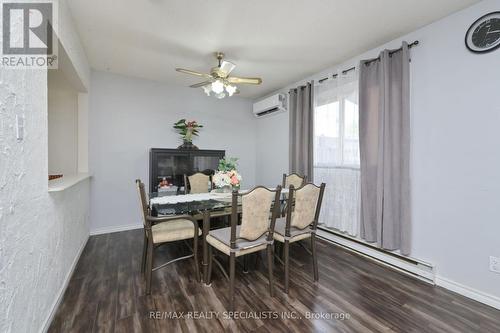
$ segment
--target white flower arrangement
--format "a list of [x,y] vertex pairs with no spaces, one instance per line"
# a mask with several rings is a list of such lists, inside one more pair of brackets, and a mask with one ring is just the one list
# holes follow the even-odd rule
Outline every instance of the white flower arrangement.
[[212,179],[214,184],[216,188],[231,187],[239,187],[239,186],[241,182],[242,178],[236,170],[226,171],[222,171],[218,170],[214,175]]

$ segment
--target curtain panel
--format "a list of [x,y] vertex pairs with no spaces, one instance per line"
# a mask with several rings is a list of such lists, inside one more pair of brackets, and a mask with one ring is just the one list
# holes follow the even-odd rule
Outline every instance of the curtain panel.
[[289,91],[289,97],[289,171],[299,173],[297,174],[306,175],[309,179],[313,179],[313,137],[314,115],[314,86],[312,82]]
[[360,66],[359,91],[359,117],[361,185],[361,219],[360,234],[366,241],[376,242],[379,247],[390,250],[400,250],[402,254],[408,255],[410,251],[411,217],[410,208],[410,172],[409,168],[410,154],[410,109],[409,52],[407,43],[403,43],[401,51],[384,50],[377,61],[361,61]]

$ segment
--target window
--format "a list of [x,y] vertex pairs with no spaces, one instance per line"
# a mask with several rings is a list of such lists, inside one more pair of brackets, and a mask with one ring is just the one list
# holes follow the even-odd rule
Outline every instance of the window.
[[359,129],[358,96],[357,73],[350,73],[346,76],[342,75],[337,79],[331,79],[315,87],[314,134],[314,182],[319,183],[323,182],[327,184],[319,222],[323,226],[354,235],[358,234],[359,225],[360,193],[359,188],[360,182]]
[[346,165],[359,167],[360,162],[359,151],[359,119],[357,95],[357,89],[343,98],[343,119],[342,126],[343,124],[342,149],[342,165]]
[[357,94],[357,86],[352,82],[342,87],[338,87],[335,83],[326,84],[325,86],[318,86],[316,90],[315,101],[314,148],[314,164],[318,167],[328,167],[339,166],[359,168],[359,120]]
[[314,114],[315,123],[314,124],[314,164],[318,166],[338,165],[342,161],[342,157],[340,153],[340,110],[338,100],[330,103],[325,104],[315,107]]

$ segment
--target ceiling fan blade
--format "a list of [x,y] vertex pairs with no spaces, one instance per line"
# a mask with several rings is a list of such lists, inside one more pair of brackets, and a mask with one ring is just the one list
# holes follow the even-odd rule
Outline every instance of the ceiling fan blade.
[[231,77],[227,78],[227,80],[228,82],[236,84],[249,84],[258,85],[262,83],[262,79],[260,78],[250,78],[234,77]]
[[220,70],[220,72],[224,73],[225,77],[227,77],[236,66],[235,64],[225,60],[221,63],[219,70]]
[[212,76],[209,74],[199,72],[191,70],[180,68],[176,68],[175,70],[181,73],[198,76],[201,77],[207,78],[211,78]]
[[210,81],[203,81],[205,82],[201,82],[196,84],[190,85],[191,88],[196,88],[204,86],[213,83]]

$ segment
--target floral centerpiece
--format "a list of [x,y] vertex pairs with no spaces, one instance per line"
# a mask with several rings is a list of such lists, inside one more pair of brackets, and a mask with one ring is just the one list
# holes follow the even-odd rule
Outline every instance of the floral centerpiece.
[[240,174],[236,171],[237,165],[237,158],[230,158],[226,157],[219,161],[218,169],[213,176],[212,180],[216,188],[219,189],[219,192],[230,192],[234,189],[239,189],[242,178]]
[[182,145],[177,148],[182,149],[197,149],[197,147],[192,144],[193,136],[198,136],[199,131],[198,129],[203,127],[203,125],[199,124],[194,120],[190,121],[186,121],[186,119],[181,119],[175,123],[173,127],[174,129],[178,130],[182,137],[183,141],[183,145]]

